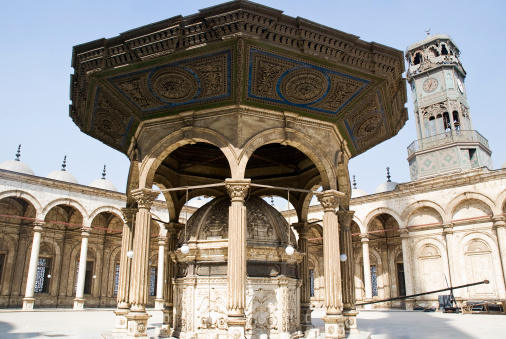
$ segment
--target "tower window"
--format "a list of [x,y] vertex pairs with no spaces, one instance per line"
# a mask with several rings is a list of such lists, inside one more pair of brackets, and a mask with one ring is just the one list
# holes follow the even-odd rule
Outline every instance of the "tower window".
[[457,111],[453,111],[453,121],[455,129],[456,130],[460,130],[460,124],[459,115]]
[[448,112],[444,112],[443,115],[443,122],[445,130],[445,132],[451,131],[451,124]]
[[432,47],[429,49],[433,57],[437,57],[439,56],[439,52],[433,47]]
[[442,44],[441,53],[443,55],[448,55],[448,51],[445,44]]
[[417,52],[415,55],[413,63],[416,65],[420,64],[423,60],[422,56],[420,52]]

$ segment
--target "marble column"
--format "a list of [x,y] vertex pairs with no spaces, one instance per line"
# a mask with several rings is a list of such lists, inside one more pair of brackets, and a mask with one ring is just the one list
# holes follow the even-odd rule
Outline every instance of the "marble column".
[[351,231],[351,222],[355,211],[337,211],[340,228],[340,241],[341,253],[346,255],[346,260],[341,262],[343,304],[343,315],[346,319],[345,324],[345,329],[346,333],[358,333],[356,318],[358,313],[355,306],[355,293],[354,262]]
[[133,239],[133,253],[130,281],[129,296],[130,310],[126,317],[128,321],[127,337],[147,338],[147,321],[149,317],[145,309],[148,298],[149,288],[149,257],[151,230],[151,216],[150,209],[152,204],[158,193],[144,188],[132,190],[131,193],[138,203],[138,211],[136,217],[135,227]]
[[226,179],[225,183],[227,191],[231,198],[231,204],[229,208],[228,256],[228,263],[227,267],[228,277],[227,283],[228,291],[228,334],[229,338],[239,339],[245,337],[245,328],[246,320],[244,311],[246,299],[246,266],[247,262],[246,257],[246,208],[244,204],[244,200],[248,193],[250,186],[251,179],[234,180],[236,179]]
[[[448,268],[449,272],[448,283],[450,286],[454,286],[459,285],[458,273],[458,263],[455,257],[454,232],[453,228],[453,224],[443,224],[443,234],[445,238],[447,254]],[[456,298],[460,297],[460,290],[458,289],[453,291],[455,299]]]
[[[158,334],[159,337],[171,337],[173,332],[174,324],[173,325],[174,287],[173,280],[176,275],[175,266],[171,256],[168,259],[166,273],[166,287],[165,306],[162,310],[163,313],[162,326]],[[167,252],[170,256],[177,249],[178,236],[180,232],[184,227],[184,224],[172,222],[168,225],[167,232],[168,239],[167,244]]]
[[[364,280],[364,284],[365,298],[364,302],[372,302],[372,287],[370,267],[369,246],[369,238],[367,234],[361,234],[360,236],[362,244],[363,258]],[[369,305],[364,305],[367,310],[373,308]]]
[[325,300],[326,308],[326,314],[323,319],[325,323],[325,338],[345,338],[345,329],[344,325],[345,319],[342,315],[341,311],[342,301],[341,274],[340,254],[339,241],[339,229],[338,218],[336,214],[336,210],[339,206],[340,201],[344,198],[344,193],[333,190],[329,190],[315,194],[323,208],[324,213],[323,218],[323,249],[324,271]]
[[158,255],[157,278],[157,286],[155,304],[155,309],[160,310],[165,308],[164,290],[165,280],[165,270],[164,266],[165,260],[165,251],[166,237],[161,235],[158,239],[159,251]]
[[134,218],[137,212],[137,208],[122,208],[124,219],[121,247],[120,259],[119,278],[117,294],[117,309],[113,312],[116,313],[114,333],[127,333],[127,320],[126,315],[128,314],[130,305],[129,302],[129,287],[130,283],[131,259],[127,257],[127,252],[132,249],[132,244],[134,224]]
[[[410,295],[414,294],[414,290],[412,274],[411,254],[410,250],[409,241],[409,231],[406,229],[400,229],[400,235],[402,243],[403,265],[404,269],[405,283],[406,295]],[[407,298],[405,301],[407,311],[408,310],[413,310],[415,302],[414,298]]]
[[311,285],[309,267],[309,244],[308,240],[311,229],[311,225],[304,222],[300,223],[294,223],[293,225],[298,234],[298,250],[303,256],[302,260],[299,265],[299,272],[301,283],[300,293],[301,297],[300,303],[301,307],[300,313],[301,325],[301,330],[304,334],[304,338],[309,336],[309,331],[313,327],[311,321],[311,313],[312,311],[310,307],[311,289]]
[[80,255],[78,271],[76,294],[74,301],[74,310],[83,310],[85,301],[84,296],[84,290],[86,270],[87,257],[88,245],[88,239],[90,235],[90,227],[83,227],[81,235],[82,239]]
[[38,222],[34,222],[34,232],[31,253],[29,265],[27,281],[26,285],[25,296],[23,299],[23,304],[22,309],[26,311],[33,311],[35,301],[34,294],[36,277],[38,265],[41,237],[42,229],[43,231],[42,223]]
[[498,242],[500,260],[502,264],[502,271],[505,284],[506,284],[506,221],[505,223],[506,217],[494,217],[493,220]]

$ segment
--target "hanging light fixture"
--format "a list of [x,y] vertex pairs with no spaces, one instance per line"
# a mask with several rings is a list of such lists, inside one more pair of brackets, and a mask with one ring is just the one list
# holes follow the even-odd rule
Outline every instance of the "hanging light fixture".
[[187,226],[188,212],[186,207],[188,202],[188,189],[186,189],[186,201],[184,206],[185,210],[185,214],[184,233],[184,242],[181,248],[181,252],[184,254],[188,254],[190,249],[187,243],[187,238],[186,230]]
[[127,250],[126,256],[131,259],[132,257],[133,259],[134,254],[133,250],[129,250],[128,252]]
[[343,262],[347,260],[347,255],[344,253],[340,255],[340,260]]
[[[291,238],[290,219],[290,215],[289,213],[288,220],[288,244],[286,248],[285,249],[286,254],[291,256],[292,255],[293,255],[295,250],[291,244]],[[289,210],[290,203],[289,198],[290,200],[290,192],[288,189],[287,206],[287,210]]]

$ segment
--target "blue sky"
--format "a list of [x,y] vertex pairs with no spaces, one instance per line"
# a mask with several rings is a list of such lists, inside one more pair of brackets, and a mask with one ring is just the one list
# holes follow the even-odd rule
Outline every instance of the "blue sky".
[[[103,165],[107,164],[107,176],[121,191],[125,190],[129,164],[126,156],[80,132],[68,115],[72,46],[104,37],[109,38],[127,30],[178,15],[190,15],[203,8],[221,3],[221,1],[153,1],[112,1],[49,1],[4,1],[0,15],[0,101],[0,162],[14,158],[18,144],[22,144],[22,160],[31,166],[37,176],[43,176],[60,167],[63,157],[67,154],[67,170],[72,172],[80,183],[86,185],[101,176]],[[288,0],[266,1],[255,1],[282,10],[286,15],[302,17],[339,30],[359,36],[366,41],[373,41],[405,51],[407,46],[425,38],[425,30],[430,28],[432,33],[449,34],[461,50],[461,60],[467,72],[466,86],[473,127],[489,140],[495,170],[506,161],[504,96],[506,73],[504,62],[506,43],[503,15],[506,11],[506,2],[502,0],[470,1],[410,1],[378,0],[332,1],[314,0],[310,1]],[[416,138],[411,98],[408,97],[407,107],[411,118],[398,135],[350,161],[350,175],[356,174],[359,188],[373,194],[377,185],[387,180],[385,167],[389,166],[393,181],[404,182],[410,181],[406,147]]]

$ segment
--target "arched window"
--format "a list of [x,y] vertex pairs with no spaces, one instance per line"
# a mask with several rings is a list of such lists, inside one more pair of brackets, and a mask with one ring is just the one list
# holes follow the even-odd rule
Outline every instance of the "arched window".
[[448,55],[448,51],[445,44],[442,44],[441,53],[443,55]]
[[416,65],[420,64],[423,60],[423,58],[420,52],[417,52],[415,55],[413,62],[415,66]]
[[457,111],[453,111],[452,116],[453,114],[453,122],[455,130],[459,131],[461,126],[460,125],[459,113]]
[[447,132],[451,131],[451,123],[450,119],[449,114],[448,112],[444,112],[443,115],[443,122],[445,130],[445,132]]

